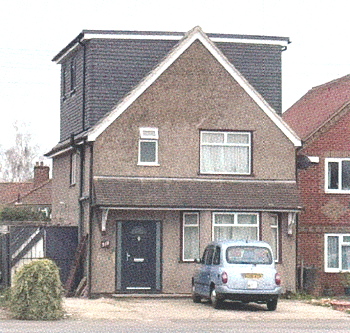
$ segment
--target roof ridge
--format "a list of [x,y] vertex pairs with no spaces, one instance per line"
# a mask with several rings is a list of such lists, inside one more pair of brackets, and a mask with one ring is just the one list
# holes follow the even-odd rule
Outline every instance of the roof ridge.
[[313,87],[308,91],[316,90],[327,87],[328,86],[333,85],[337,83],[346,79],[347,78],[349,78],[350,80],[350,74],[347,74],[347,75],[337,78],[322,84]]

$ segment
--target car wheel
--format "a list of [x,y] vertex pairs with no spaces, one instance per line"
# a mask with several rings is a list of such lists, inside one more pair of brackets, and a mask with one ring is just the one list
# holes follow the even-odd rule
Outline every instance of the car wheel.
[[278,300],[276,299],[272,300],[271,300],[267,302],[267,308],[269,311],[273,311],[276,310],[277,306],[277,304]]
[[199,303],[201,302],[201,298],[198,294],[197,295],[195,291],[195,287],[193,284],[192,287],[192,299],[194,303]]
[[215,309],[219,309],[222,305],[223,300],[217,297],[217,292],[216,294],[215,286],[213,286],[211,290],[210,296],[210,300],[212,304],[212,305]]

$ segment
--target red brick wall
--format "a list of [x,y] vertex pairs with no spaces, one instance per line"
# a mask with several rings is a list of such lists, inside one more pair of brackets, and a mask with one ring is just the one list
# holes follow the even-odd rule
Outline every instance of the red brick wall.
[[300,153],[309,156],[318,156],[320,159],[319,163],[313,164],[307,169],[298,171],[298,178],[300,193],[305,210],[300,214],[298,224],[299,231],[298,240],[298,263],[299,267],[303,263],[305,267],[310,267],[315,268],[317,272],[317,276],[313,290],[313,294],[321,294],[324,288],[329,287],[337,294],[343,293],[343,288],[339,280],[339,274],[335,273],[324,273],[324,233],[350,233],[350,194],[343,194],[325,193],[325,158],[350,158],[350,112],[321,135],[311,142],[307,143]]

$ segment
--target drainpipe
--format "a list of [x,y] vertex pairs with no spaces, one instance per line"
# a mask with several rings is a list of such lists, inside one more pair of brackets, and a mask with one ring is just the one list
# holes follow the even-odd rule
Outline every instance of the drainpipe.
[[88,249],[87,257],[88,263],[87,276],[88,296],[90,299],[91,295],[91,286],[92,276],[91,272],[92,268],[92,226],[93,217],[94,215],[92,206],[93,202],[92,198],[93,170],[93,157],[94,153],[93,148],[93,143],[90,143],[90,157],[89,178],[89,205],[90,209],[89,214],[89,219],[88,224],[89,228]]

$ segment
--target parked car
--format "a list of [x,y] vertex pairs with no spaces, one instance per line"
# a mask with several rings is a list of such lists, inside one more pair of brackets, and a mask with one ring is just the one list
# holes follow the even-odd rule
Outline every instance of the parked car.
[[215,308],[219,308],[225,299],[247,303],[251,302],[267,304],[268,310],[272,311],[276,309],[279,295],[281,292],[281,279],[276,270],[271,248],[268,243],[261,241],[234,241],[223,241],[213,242],[208,245],[205,250],[202,259],[196,260],[199,264],[192,279],[192,298],[195,303],[200,303],[202,298],[209,299]]

